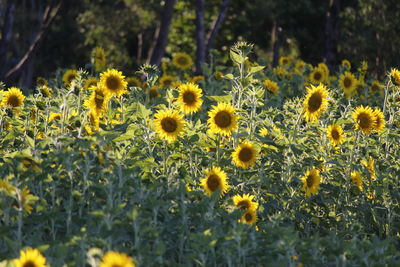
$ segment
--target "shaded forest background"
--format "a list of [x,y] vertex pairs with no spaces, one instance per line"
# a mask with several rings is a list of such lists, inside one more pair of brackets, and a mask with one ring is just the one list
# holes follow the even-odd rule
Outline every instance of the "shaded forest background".
[[196,72],[200,73],[199,64],[216,58],[224,63],[228,56],[228,47],[238,40],[245,40],[255,44],[255,52],[252,56],[274,65],[280,56],[298,57],[311,64],[325,61],[332,70],[344,59],[348,59],[352,64],[358,65],[363,59],[368,62],[370,70],[377,76],[383,76],[389,67],[399,66],[400,58],[400,1],[394,0],[245,0],[96,0],[0,0],[0,80],[12,84],[28,87],[33,84],[37,76],[48,77],[53,75],[58,68],[83,68],[90,60],[90,51],[97,46],[103,47],[107,54],[108,64],[121,70],[128,75],[133,74],[141,64],[148,62],[159,64],[161,56],[169,56],[177,52],[187,52],[197,63]]

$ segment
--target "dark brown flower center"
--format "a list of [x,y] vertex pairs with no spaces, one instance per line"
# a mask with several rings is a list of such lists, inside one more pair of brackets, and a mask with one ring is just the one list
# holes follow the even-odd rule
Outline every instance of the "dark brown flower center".
[[149,92],[150,99],[151,99],[155,98],[159,96],[158,91],[156,88],[151,88]]
[[314,74],[314,78],[317,82],[318,81],[322,78],[322,74],[319,72],[315,72]]
[[162,119],[161,124],[163,130],[169,133],[171,133],[175,132],[178,126],[177,121],[175,119],[167,117],[167,118]]
[[188,61],[186,57],[182,56],[181,56],[177,58],[177,61],[179,65],[185,65],[185,67],[188,63]]
[[195,101],[195,96],[193,92],[189,91],[185,92],[184,92],[183,96],[183,100],[185,104],[190,105],[194,103]]
[[225,111],[221,111],[217,113],[214,118],[215,123],[218,127],[223,128],[229,127],[231,125],[232,119],[231,114]]
[[10,95],[8,99],[7,104],[13,107],[17,107],[21,105],[22,104],[20,100],[17,95]]
[[69,74],[69,76],[67,78],[68,83],[71,83],[73,79],[74,80],[76,78],[76,74],[72,73],[73,74]]
[[252,214],[250,213],[246,213],[244,217],[245,217],[246,222],[251,222],[253,218]]
[[238,156],[239,160],[243,162],[247,162],[251,160],[253,156],[253,153],[251,149],[247,147],[245,147],[241,149]]
[[334,140],[338,140],[340,137],[339,132],[335,129],[334,128],[331,132],[331,135]]
[[371,122],[372,122],[370,117],[369,115],[365,113],[360,113],[362,114],[359,114],[358,118],[358,122],[361,129],[367,129],[371,127]]
[[37,265],[35,263],[29,260],[25,262],[22,266],[23,267],[34,267]]
[[219,188],[220,184],[220,180],[218,176],[214,174],[213,174],[209,176],[207,180],[207,185],[210,190],[210,191],[214,192],[215,191]]
[[102,107],[104,103],[104,94],[102,92],[98,91],[96,91],[95,94],[95,100],[96,108],[98,109],[102,108]]
[[250,205],[249,201],[245,200],[241,200],[243,201],[238,202],[237,206],[242,209],[245,210],[247,210],[250,206]]
[[118,89],[120,86],[120,82],[118,78],[119,77],[111,76],[106,79],[106,85],[108,89],[113,91],[118,90]]
[[309,99],[308,104],[308,108],[309,112],[313,112],[318,111],[322,104],[322,95],[321,97],[320,93],[317,92],[313,94],[312,95]]
[[312,187],[312,186],[314,183],[314,176],[310,174],[311,175],[308,175],[306,180],[307,186],[308,188]]
[[347,88],[351,87],[352,83],[352,80],[350,78],[346,77],[345,77],[343,81],[343,84],[345,88]]

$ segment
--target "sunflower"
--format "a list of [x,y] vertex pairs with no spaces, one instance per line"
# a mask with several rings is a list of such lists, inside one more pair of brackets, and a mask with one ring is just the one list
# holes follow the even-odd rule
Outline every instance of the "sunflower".
[[188,54],[184,53],[176,53],[173,58],[172,61],[175,66],[183,70],[191,68],[193,64],[193,62],[191,58]]
[[209,118],[207,122],[212,133],[225,135],[226,136],[230,136],[236,130],[238,126],[237,122],[238,116],[234,114],[236,110],[233,106],[229,103],[218,102],[217,106],[212,106],[212,110],[208,111]]
[[334,147],[335,146],[342,144],[344,141],[344,135],[342,127],[338,125],[334,124],[333,125],[329,125],[327,129],[327,133],[328,137]]
[[87,90],[91,88],[92,86],[96,86],[99,81],[98,78],[94,77],[90,77],[85,81],[84,85],[84,89]]
[[175,78],[173,76],[167,75],[163,75],[160,79],[160,81],[159,82],[162,88],[168,87],[174,82]]
[[374,112],[371,107],[367,106],[366,107],[362,106],[358,106],[354,112],[353,110],[352,117],[354,118],[355,122],[355,128],[356,130],[360,130],[365,134],[370,134],[376,127],[376,116]]
[[156,86],[152,86],[148,91],[150,100],[155,98],[160,97],[160,92],[159,94],[158,87]]
[[77,70],[71,69],[70,69],[66,71],[63,76],[62,79],[64,83],[64,85],[69,86],[73,80],[77,78],[78,77],[78,73]]
[[312,85],[309,86],[311,87],[307,87],[308,94],[307,94],[305,99],[303,103],[303,107],[304,117],[305,117],[307,121],[317,121],[321,113],[326,110],[326,109],[328,105],[328,99],[329,93],[326,89],[326,87],[322,84],[321,84],[316,87]]
[[375,126],[374,131],[378,133],[382,132],[384,128],[386,123],[385,122],[384,114],[382,112],[379,108],[375,108],[374,110],[375,120]]
[[280,66],[278,66],[273,69],[274,73],[280,77],[281,78],[282,78],[288,73],[285,69]]
[[269,134],[269,132],[267,128],[264,127],[259,130],[259,135],[263,137],[267,137]]
[[390,74],[392,83],[398,86],[399,84],[400,86],[400,71],[395,68],[391,70]]
[[46,267],[46,258],[40,253],[38,249],[28,249],[24,251],[20,251],[20,256],[18,259],[14,259],[13,262],[15,266],[16,267]]
[[22,207],[27,214],[29,214],[31,213],[33,209],[32,206],[38,199],[38,197],[31,194],[29,189],[28,188],[24,188],[20,193],[21,193],[21,199]]
[[305,191],[305,195],[308,196],[313,195],[311,194],[316,194],[320,187],[321,180],[320,171],[316,168],[312,168],[311,170],[307,170],[306,175],[301,178],[301,179],[303,183],[302,190]]
[[357,86],[357,80],[353,74],[349,72],[346,72],[340,76],[339,79],[339,85],[342,90],[343,90],[346,97],[352,97],[355,92],[355,90]]
[[306,63],[302,60],[298,60],[295,65],[295,73],[299,74],[297,75],[302,75],[305,69]]
[[14,196],[16,191],[16,189],[8,180],[4,179],[0,179],[0,192],[3,191],[8,195],[10,196]]
[[126,90],[127,86],[127,82],[125,80],[125,76],[123,76],[121,72],[115,69],[108,69],[108,70],[102,73],[101,73],[100,77],[99,86],[104,88],[107,93],[119,97],[127,92]]
[[328,78],[329,76],[329,72],[330,74],[328,66],[324,63],[319,63],[317,67],[323,71],[325,75],[325,78]]
[[48,82],[45,78],[41,77],[37,77],[36,82],[37,86],[40,87],[44,86],[48,84]]
[[192,83],[199,84],[201,80],[202,81],[205,80],[205,77],[201,75],[199,75],[192,77],[192,78],[190,82]]
[[93,128],[96,131],[100,130],[99,129],[99,121],[100,119],[97,113],[91,110],[90,111],[88,114],[89,123]]
[[142,83],[139,78],[133,77],[129,77],[126,79],[127,85],[128,88],[133,87],[140,87],[138,88],[142,87]]
[[48,97],[48,98],[52,97],[51,89],[46,85],[45,85],[41,87],[41,89],[43,96]]
[[57,121],[61,119],[61,115],[62,114],[58,113],[51,112],[49,116],[48,121],[49,123],[55,120],[57,120]]
[[346,68],[346,69],[350,71],[351,69],[351,64],[347,59],[343,59],[345,60],[342,60],[341,65]]
[[15,87],[12,87],[7,90],[3,92],[2,101],[0,106],[6,106],[10,107],[15,108],[22,106],[24,102],[25,98],[25,97],[20,89]]
[[95,70],[98,71],[98,72],[103,70],[106,66],[106,54],[104,49],[100,47],[97,47],[92,50],[92,63],[95,67]]
[[359,72],[364,75],[368,69],[368,62],[366,61],[361,61],[360,63],[361,65],[358,69]]
[[357,188],[361,191],[363,191],[362,178],[361,174],[359,173],[361,172],[355,171],[353,172],[351,172],[351,180],[354,185],[358,187]]
[[212,195],[215,191],[219,190],[221,196],[225,194],[227,191],[229,186],[227,183],[227,174],[219,167],[212,167],[211,169],[207,169],[205,172],[207,176],[205,178],[201,179],[201,181],[200,185],[204,187],[205,192],[209,195]]
[[198,86],[197,84],[191,83],[184,83],[186,84],[182,84],[178,87],[179,91],[178,102],[181,103],[179,106],[182,113],[187,114],[189,114],[194,113],[199,111],[203,102],[204,101],[200,98],[204,95],[202,95],[202,91]]
[[277,95],[279,92],[279,87],[277,83],[268,79],[267,79],[265,80],[264,80],[263,84],[269,92],[274,93],[272,94]]
[[102,87],[101,87],[94,86],[89,88],[93,91],[92,92],[89,98],[90,99],[85,100],[84,105],[97,115],[95,116],[101,117],[106,111],[108,102],[110,97],[106,92],[104,88]]
[[324,70],[318,67],[315,67],[313,71],[309,76],[309,81],[314,84],[319,84],[325,82],[327,77]]
[[290,63],[290,59],[287,57],[280,57],[279,60],[279,65],[286,66],[288,66]]
[[103,256],[101,261],[99,265],[99,267],[135,267],[135,265],[132,258],[127,255],[127,254],[115,252],[113,251],[107,251]]
[[156,131],[160,136],[163,139],[167,140],[168,142],[172,142],[176,140],[180,136],[183,134],[185,126],[185,122],[182,115],[178,111],[171,109],[166,109],[164,110],[159,110],[155,115],[154,124],[155,122]]
[[251,210],[249,209],[243,214],[240,220],[242,223],[250,225],[254,224],[257,220],[257,215],[255,210]]
[[257,202],[253,202],[254,196],[249,194],[244,194],[241,196],[237,194],[238,195],[233,196],[233,199],[232,197],[235,206],[241,209],[246,210],[257,210],[258,206],[258,204]]
[[376,179],[375,164],[374,159],[370,156],[368,159],[368,161],[364,160],[361,161],[361,164],[367,168],[370,175],[372,181],[375,181]]
[[255,147],[254,144],[247,141],[246,141],[241,144],[237,146],[232,154],[232,158],[235,165],[239,167],[246,168],[253,166],[258,156],[258,152]]

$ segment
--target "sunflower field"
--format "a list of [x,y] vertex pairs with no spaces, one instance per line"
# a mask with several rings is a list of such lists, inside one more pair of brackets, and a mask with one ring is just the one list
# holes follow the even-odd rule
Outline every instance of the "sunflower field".
[[400,266],[400,70],[389,69],[384,79],[376,80],[369,74],[367,61],[354,66],[344,59],[337,73],[332,74],[324,63],[313,66],[297,58],[281,57],[275,68],[261,58],[257,62],[250,60],[253,46],[245,42],[238,42],[229,49],[230,62],[225,65],[203,65],[204,75],[195,77],[191,70],[194,61],[186,53],[176,53],[171,59],[165,58],[160,69],[151,65],[144,65],[136,72],[124,73],[108,65],[104,49],[94,49],[89,62],[83,69],[61,69],[49,77],[37,79],[37,87],[29,94],[16,87],[3,88],[0,92],[0,266],[36,267],[43,266],[360,266]]

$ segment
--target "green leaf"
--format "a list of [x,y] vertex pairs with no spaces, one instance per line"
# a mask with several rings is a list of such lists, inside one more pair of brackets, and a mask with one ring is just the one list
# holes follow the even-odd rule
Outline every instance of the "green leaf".
[[251,67],[249,71],[250,74],[255,73],[264,69],[266,67],[264,66],[254,66],[256,67]]
[[232,61],[238,64],[242,64],[243,63],[245,59],[237,53],[231,50],[230,51],[230,56]]
[[224,96],[207,96],[208,99],[213,100],[217,102],[231,102],[232,100],[232,96],[230,95],[226,95]]

